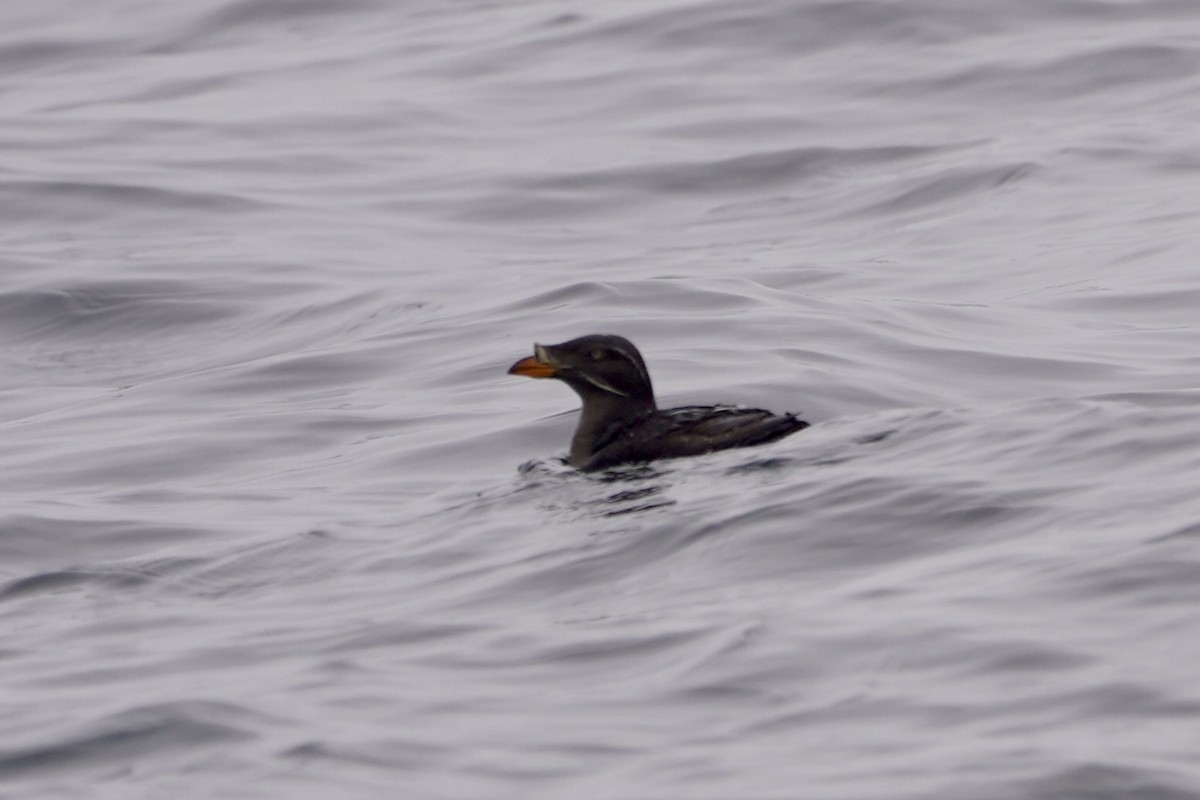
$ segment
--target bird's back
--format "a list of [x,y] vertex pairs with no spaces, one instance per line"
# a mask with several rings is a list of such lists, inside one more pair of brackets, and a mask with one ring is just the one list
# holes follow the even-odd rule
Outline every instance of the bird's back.
[[719,450],[770,443],[809,426],[807,423],[790,414],[778,414],[762,409],[752,409],[729,406],[690,406],[657,411],[606,432],[596,443],[596,448],[584,467],[588,470],[602,469],[624,463],[702,454]]

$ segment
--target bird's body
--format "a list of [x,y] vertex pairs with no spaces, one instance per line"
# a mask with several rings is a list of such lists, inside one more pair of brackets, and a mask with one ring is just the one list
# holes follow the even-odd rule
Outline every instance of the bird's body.
[[622,464],[693,455],[772,442],[809,425],[791,414],[775,414],[769,411],[728,406],[691,406],[666,410],[657,409],[650,378],[640,353],[627,339],[612,335],[588,335],[557,345],[535,345],[535,355],[516,362],[508,372],[529,377],[561,379],[578,393],[583,403],[579,424],[572,439],[569,464],[586,471],[602,469]]

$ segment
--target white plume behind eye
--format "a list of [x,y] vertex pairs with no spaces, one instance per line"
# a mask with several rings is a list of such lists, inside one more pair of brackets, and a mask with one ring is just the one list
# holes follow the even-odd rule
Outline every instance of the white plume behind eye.
[[[613,350],[617,352],[633,365],[638,371],[644,385],[649,386],[651,382],[647,371],[643,365],[640,358],[634,356],[618,346],[613,346]],[[630,396],[626,393],[618,392],[619,395]]]

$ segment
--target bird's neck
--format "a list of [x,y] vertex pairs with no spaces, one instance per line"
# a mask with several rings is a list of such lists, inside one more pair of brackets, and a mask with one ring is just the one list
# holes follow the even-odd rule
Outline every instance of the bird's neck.
[[585,463],[595,451],[598,439],[614,426],[630,422],[655,410],[656,406],[653,397],[641,399],[605,394],[587,394],[581,396],[583,402],[579,422],[572,440],[569,461],[574,466],[579,466]]

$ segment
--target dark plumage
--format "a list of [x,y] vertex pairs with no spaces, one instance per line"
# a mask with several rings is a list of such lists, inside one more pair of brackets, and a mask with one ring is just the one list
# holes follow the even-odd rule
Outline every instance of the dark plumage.
[[569,464],[587,472],[627,463],[700,454],[724,449],[769,443],[809,426],[791,414],[778,415],[766,410],[721,406],[691,406],[667,410],[657,410],[650,377],[640,353],[629,340],[613,335],[588,335],[557,345],[534,345],[535,354],[513,364],[508,373],[536,378],[556,378],[568,384],[582,399],[580,420],[571,442]]

